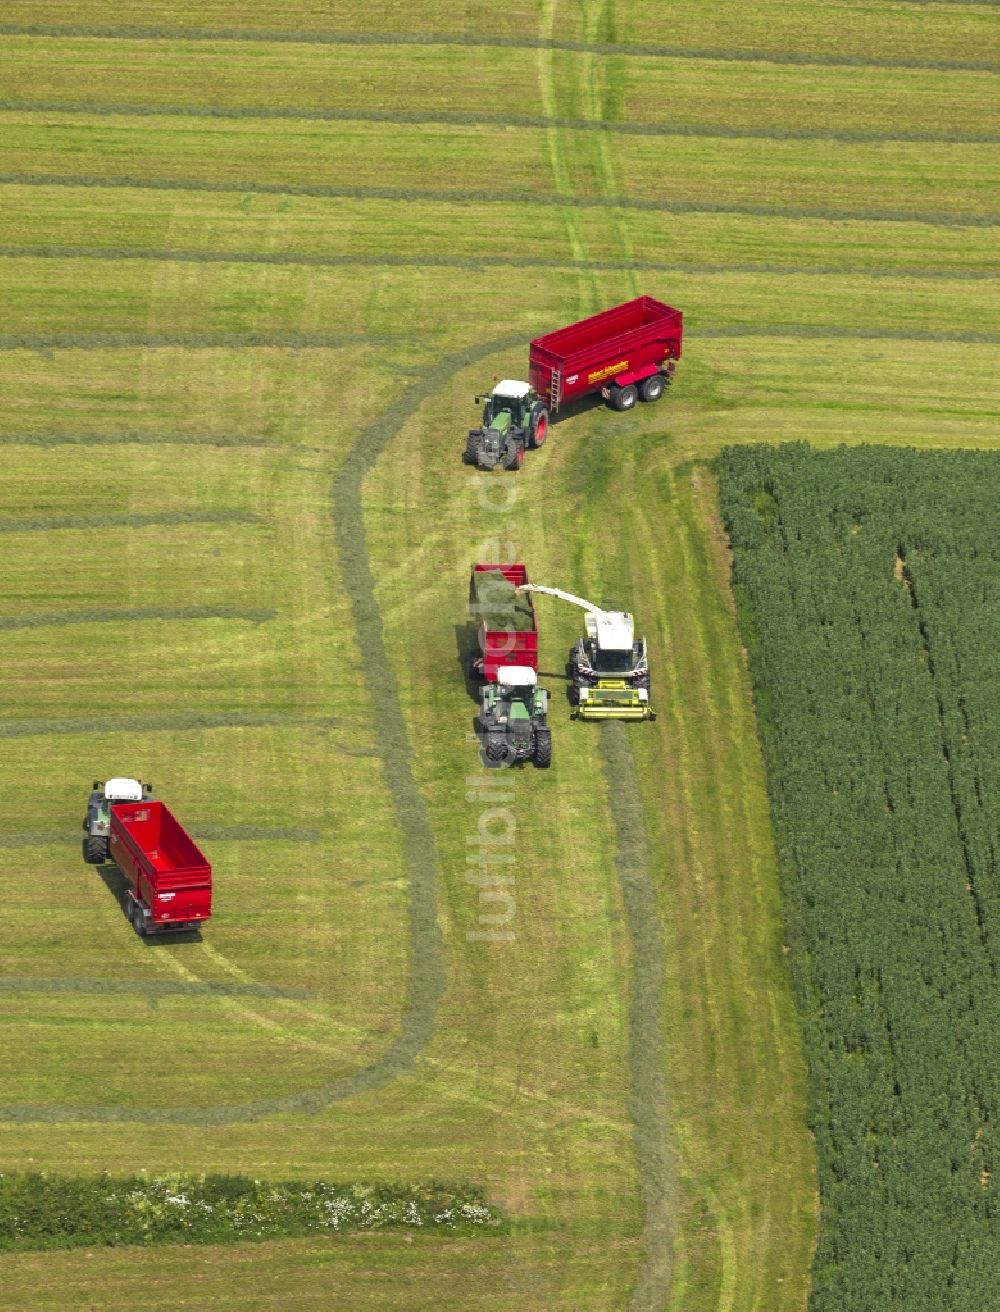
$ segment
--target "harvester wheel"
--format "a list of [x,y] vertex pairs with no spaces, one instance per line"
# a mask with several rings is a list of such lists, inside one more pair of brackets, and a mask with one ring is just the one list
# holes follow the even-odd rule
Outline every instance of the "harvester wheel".
[[534,761],[536,768],[549,768],[552,760],[552,748],[551,731],[547,728],[541,728],[536,731]]
[[465,462],[472,465],[478,465],[479,461],[479,453],[481,449],[482,439],[481,434],[476,431],[469,432],[464,457]]
[[529,425],[528,440],[528,446],[533,449],[538,449],[543,445],[547,434],[549,420],[547,411],[544,406],[538,406],[532,413]]
[[85,844],[85,860],[91,864],[102,864],[107,860],[108,854],[107,840],[99,836],[89,836]]
[[614,389],[611,396],[611,403],[614,409],[621,412],[628,411],[634,407],[638,398],[638,391],[633,383],[625,386]]
[[642,384],[640,393],[643,400],[647,402],[655,402],[662,396],[665,388],[665,380],[661,374],[653,374],[645,379]]

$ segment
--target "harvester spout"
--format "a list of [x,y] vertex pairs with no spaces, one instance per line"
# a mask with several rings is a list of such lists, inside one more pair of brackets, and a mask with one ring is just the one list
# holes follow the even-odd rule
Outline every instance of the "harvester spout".
[[527,583],[518,587],[516,591],[529,592],[536,592],[542,594],[550,595],[576,605],[588,612],[595,615],[606,613],[603,609],[590,602],[575,595],[559,589],[541,585]]

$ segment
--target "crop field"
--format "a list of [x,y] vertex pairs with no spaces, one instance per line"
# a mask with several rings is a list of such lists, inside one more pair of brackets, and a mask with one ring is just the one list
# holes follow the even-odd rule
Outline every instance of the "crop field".
[[992,1285],[1000,1230],[996,1202],[998,997],[998,692],[1000,545],[993,508],[1000,488],[1000,457],[995,453],[914,452],[865,447],[818,453],[802,446],[729,448],[722,457],[722,503],[734,550],[734,578],[753,666],[781,849],[785,911],[812,1078],[812,1107],[823,1201],[813,1296],[816,1309],[979,1308]]
[[[105,0],[7,0],[0,16],[0,430],[4,475],[0,509],[0,838],[6,913],[0,956],[0,1170],[65,1173],[220,1172],[267,1180],[470,1182],[504,1213],[503,1227],[480,1234],[370,1233],[231,1246],[0,1254],[0,1307],[289,1308],[786,1312],[806,1307],[814,1253],[835,1264],[808,1023],[800,1028],[762,755],[711,460],[732,444],[788,441],[971,449],[996,444],[995,123],[987,120],[992,9],[986,3],[698,3],[669,12],[651,1],[378,6],[311,0],[138,0],[124,9]],[[649,641],[654,724],[571,724],[562,671],[579,612],[539,597],[542,681],[553,693],[553,769],[485,773],[471,735],[475,705],[466,682],[468,567],[482,558],[526,560],[532,579],[630,608]],[[480,475],[460,463],[476,391],[525,372],[529,338],[643,292],[684,309],[685,352],[669,397],[626,415],[579,405],[516,475]],[[82,863],[80,824],[92,778],[149,778],[213,860],[216,910],[200,941],[143,942],[122,919],[114,870]],[[507,883],[483,881],[499,854]]]

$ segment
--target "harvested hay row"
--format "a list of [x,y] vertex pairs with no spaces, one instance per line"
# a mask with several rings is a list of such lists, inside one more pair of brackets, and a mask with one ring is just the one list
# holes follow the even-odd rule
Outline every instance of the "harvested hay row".
[[[654,199],[629,196],[573,196],[520,190],[424,189],[409,187],[326,185],[287,182],[264,183],[251,180],[231,181],[80,174],[0,173],[0,185],[205,192],[216,194],[300,196],[329,199],[376,200],[459,205],[506,204],[605,210],[618,209],[639,212],[737,215],[810,220],[910,223],[946,227],[996,227],[1000,214],[948,213],[911,210],[862,209]],[[317,341],[295,340],[295,334],[270,335],[256,343],[239,339],[231,344],[288,345],[313,345],[332,344],[321,337]],[[186,340],[172,334],[169,341],[153,343],[163,345],[198,345],[198,339]],[[214,338],[206,344],[227,344],[222,338]],[[103,345],[115,344],[105,339],[114,335],[101,335]],[[26,340],[21,344],[38,346]]]

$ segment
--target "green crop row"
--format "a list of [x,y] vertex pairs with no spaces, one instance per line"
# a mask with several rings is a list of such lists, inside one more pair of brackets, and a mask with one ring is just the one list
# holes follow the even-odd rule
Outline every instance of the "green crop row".
[[1000,457],[986,452],[924,452],[867,447],[820,452],[796,445],[727,449],[718,461],[723,512],[733,547],[733,582],[751,663],[782,870],[786,930],[810,1073],[811,1122],[818,1150],[821,1214],[810,1307],[818,1312],[878,1312],[883,1308],[980,1310],[992,1303],[1000,1229],[995,1173],[1000,1085],[996,1057],[1000,1044],[1000,902],[998,898],[1000,639]]
[[127,1244],[218,1243],[365,1230],[406,1229],[465,1231],[500,1225],[500,1217],[476,1187],[433,1183],[420,1187],[392,1183],[268,1182],[236,1176],[212,1175],[51,1176],[41,1173],[0,1174],[0,1251]]

